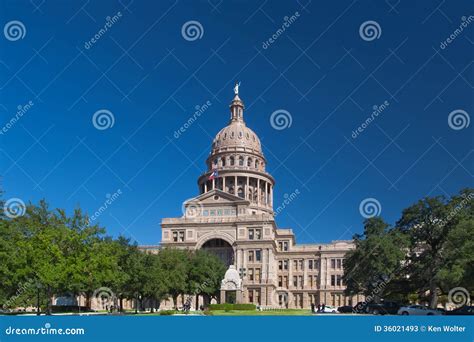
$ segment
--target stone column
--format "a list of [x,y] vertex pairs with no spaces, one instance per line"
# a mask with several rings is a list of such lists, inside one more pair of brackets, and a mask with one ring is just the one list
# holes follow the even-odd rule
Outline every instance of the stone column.
[[234,195],[237,195],[238,194],[237,189],[237,176],[234,176]]
[[268,206],[269,205],[268,198],[268,182],[265,182],[265,206]]
[[205,181],[204,186],[204,191],[206,194],[207,190],[207,181]]
[[251,200],[249,193],[249,177],[246,177],[246,199]]
[[273,204],[273,187],[271,184],[270,189],[270,206],[274,205]]
[[260,180],[261,179],[257,178],[257,205],[260,205]]
[[307,260],[305,259],[303,259],[303,288],[306,288],[307,284],[307,269],[308,265],[307,264]]
[[268,257],[268,253],[267,249],[262,249],[262,255],[261,279],[261,283],[267,283],[267,265],[269,262]]
[[226,192],[226,188],[225,179],[227,177],[223,176],[222,178],[223,182],[223,191]]

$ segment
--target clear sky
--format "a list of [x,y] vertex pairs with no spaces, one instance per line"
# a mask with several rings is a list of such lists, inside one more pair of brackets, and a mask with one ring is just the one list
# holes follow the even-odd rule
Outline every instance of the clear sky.
[[[473,122],[467,125],[474,112],[473,99],[474,71],[473,63],[474,23],[472,1],[176,1],[15,1],[1,1],[0,16],[4,34],[0,36],[0,115],[2,130],[0,137],[0,172],[5,200],[16,198],[37,203],[43,197],[53,206],[69,210],[79,206],[92,215],[113,193],[121,192],[97,219],[114,236],[121,234],[143,244],[157,244],[160,240],[160,222],[163,217],[181,216],[181,202],[198,194],[197,177],[203,172],[213,136],[227,124],[234,81],[241,81],[240,95],[246,105],[245,120],[262,140],[268,170],[276,179],[274,203],[278,207],[296,188],[300,193],[276,219],[280,227],[293,228],[298,242],[325,242],[336,239],[348,239],[362,228],[363,217],[358,207],[364,199],[375,198],[380,204],[380,215],[393,225],[402,210],[424,196],[457,193],[462,187],[473,186]],[[98,110],[109,110],[114,119],[113,126],[103,130],[95,128],[92,118]],[[276,110],[287,110],[292,125],[274,130],[270,118]],[[211,105],[177,139],[174,134],[207,100]],[[354,133],[368,118],[374,119],[363,129]]]

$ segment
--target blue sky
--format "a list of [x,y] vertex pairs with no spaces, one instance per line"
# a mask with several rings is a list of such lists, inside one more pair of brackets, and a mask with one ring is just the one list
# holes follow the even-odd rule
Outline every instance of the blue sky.
[[[269,172],[277,179],[273,202],[277,205],[298,188],[300,194],[277,218],[278,226],[294,228],[298,242],[325,242],[336,239],[348,239],[363,228],[359,205],[365,198],[375,198],[380,204],[382,217],[392,224],[399,218],[401,210],[426,195],[454,194],[464,187],[473,186],[473,123],[466,125],[473,113],[473,22],[468,22],[461,32],[454,33],[473,12],[472,1],[402,1],[263,2],[251,1],[113,1],[2,1],[0,7],[2,28],[12,21],[21,21],[20,37],[6,31],[0,37],[0,119],[4,130],[0,137],[0,169],[4,199],[19,198],[26,202],[46,198],[52,206],[71,210],[78,205],[92,215],[110,195],[120,190],[121,194],[98,219],[111,235],[126,235],[141,244],[157,244],[160,240],[160,219],[181,215],[181,202],[198,194],[196,180],[203,171],[213,136],[228,122],[233,83],[240,79],[246,122],[261,138]],[[114,126],[100,131],[92,123],[93,114],[105,108],[114,116]],[[292,121],[289,127],[279,130],[272,128],[270,115],[279,109],[289,112]],[[212,104],[178,139],[173,135],[207,100]],[[182,35],[182,26],[189,21],[196,21],[203,27],[196,39]],[[355,139],[352,132],[372,116],[373,108],[388,101],[386,107]],[[362,23],[376,21],[376,37],[359,33]],[[117,20],[88,48],[84,47],[115,14]],[[12,125],[7,125],[16,115],[17,108],[30,102],[34,104]],[[452,111],[462,127],[452,128],[447,118]],[[286,17],[295,19],[279,34]],[[454,39],[441,49],[441,43],[454,34]],[[275,34],[276,39],[268,47],[263,45]]]

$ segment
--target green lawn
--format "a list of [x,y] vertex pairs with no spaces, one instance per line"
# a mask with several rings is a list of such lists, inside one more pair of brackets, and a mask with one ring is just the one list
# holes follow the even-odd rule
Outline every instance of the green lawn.
[[265,311],[243,310],[232,310],[228,311],[220,310],[215,310],[211,311],[213,316],[307,316],[311,315],[310,310],[298,309],[288,309],[284,310],[273,310]]

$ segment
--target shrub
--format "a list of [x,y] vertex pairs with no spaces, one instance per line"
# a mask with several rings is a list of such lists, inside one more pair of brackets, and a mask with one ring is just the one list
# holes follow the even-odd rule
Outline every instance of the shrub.
[[254,304],[234,304],[224,303],[222,304],[210,304],[208,308],[210,310],[223,310],[227,311],[234,310],[256,310],[256,305]]
[[175,311],[173,310],[163,310],[159,312],[159,315],[166,316],[175,314]]

